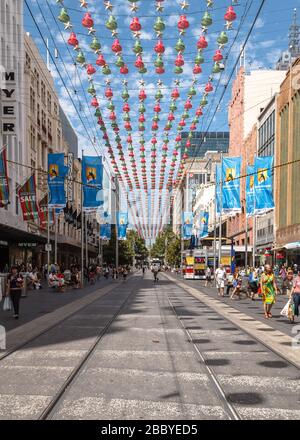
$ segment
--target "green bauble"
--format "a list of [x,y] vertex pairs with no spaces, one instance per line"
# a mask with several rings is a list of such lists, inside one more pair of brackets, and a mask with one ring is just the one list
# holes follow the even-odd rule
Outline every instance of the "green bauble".
[[126,113],[123,118],[124,121],[126,122],[130,122],[130,117],[128,113]]
[[124,66],[125,63],[124,62],[122,56],[118,55],[120,56],[117,56],[116,63],[115,61],[116,66],[120,68]]
[[76,58],[76,62],[77,62],[82,65],[85,64],[86,60],[82,51],[79,51],[79,52]]
[[154,25],[154,30],[157,32],[163,32],[161,31],[165,30],[165,25],[161,17],[158,17]]
[[176,66],[174,70],[174,73],[177,74],[182,74],[183,72],[183,68],[179,66]]
[[68,14],[66,9],[64,8],[62,8],[59,17],[58,15],[58,20],[65,24],[69,22],[70,22],[70,18]]
[[201,25],[204,27],[207,27],[211,25],[212,23],[212,19],[208,11],[206,11],[203,16],[201,21]]
[[124,89],[122,93],[122,99],[125,100],[129,99],[129,94],[127,89]]
[[185,45],[182,39],[180,38],[177,42],[175,46],[175,50],[178,52],[184,52],[185,48]]
[[146,74],[147,72],[147,68],[145,67],[141,68],[143,69],[139,69],[139,73],[142,74]]
[[137,39],[133,48],[133,52],[136,54],[141,54],[143,51],[143,49],[139,40]]
[[170,111],[173,112],[177,110],[177,107],[175,103],[173,103],[175,102],[171,103],[170,107]]
[[213,67],[212,72],[216,74],[216,73],[220,73],[221,71],[221,70],[220,66],[218,62],[216,62]]
[[201,49],[199,52],[198,50],[198,53],[195,58],[195,61],[194,61],[196,65],[199,65],[204,63],[204,58],[202,54],[202,53]]
[[163,97],[163,95],[160,89],[159,88],[155,95],[155,99],[158,100],[162,99]]
[[218,44],[223,45],[227,44],[228,42],[228,37],[225,31],[222,31],[219,36],[217,40]]
[[157,113],[156,113],[153,118],[154,123],[155,122],[159,122],[160,120],[160,119]]
[[94,36],[92,43],[90,44],[90,48],[95,51],[97,51],[101,49],[101,45],[97,38],[95,37]]
[[189,114],[185,109],[185,111],[182,116],[183,119],[189,119]]
[[107,66],[103,66],[102,71],[102,72],[104,75],[108,75],[111,74],[111,70],[110,70],[109,66],[105,65]]
[[195,96],[196,95],[196,91],[194,87],[191,87],[189,90],[189,91],[188,95],[191,96]]
[[106,25],[107,29],[111,30],[110,31],[118,29],[117,28],[117,24],[116,20],[114,16],[110,15],[108,21],[107,19]]
[[109,111],[114,111],[115,109],[115,108],[114,104],[110,101],[107,105],[107,109],[111,110]]
[[96,91],[93,85],[91,84],[87,90],[87,91],[90,95],[94,96],[96,95]]
[[102,116],[101,113],[100,109],[98,107],[95,112],[95,116],[98,118]]
[[141,114],[145,113],[146,110],[144,104],[140,104],[139,109],[139,113],[143,113]]
[[200,104],[201,106],[205,106],[209,103],[208,102],[205,96],[204,96],[201,101]]
[[154,66],[158,68],[160,68],[164,66],[162,55],[158,55],[154,63]]

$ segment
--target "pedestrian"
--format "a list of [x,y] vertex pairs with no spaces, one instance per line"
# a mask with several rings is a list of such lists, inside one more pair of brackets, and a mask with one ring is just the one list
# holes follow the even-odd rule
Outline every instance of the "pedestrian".
[[260,283],[262,295],[264,306],[265,318],[272,318],[271,310],[273,305],[276,301],[277,290],[278,292],[277,286],[272,268],[270,265],[266,265],[265,268],[264,273],[262,274]]
[[235,294],[238,298],[239,299],[241,298],[240,294],[240,290],[242,285],[242,278],[238,270],[237,270],[234,275],[233,285],[233,289],[232,293],[230,297],[230,299],[234,299]]
[[125,282],[127,278],[127,274],[128,274],[126,267],[124,267],[122,273],[123,281]]
[[218,295],[224,297],[224,290],[225,286],[226,272],[222,264],[221,264],[215,273],[216,280],[216,284],[218,289]]
[[230,295],[230,291],[233,287],[234,276],[233,275],[230,271],[227,275],[226,280],[227,278],[226,294],[228,296]]
[[259,283],[259,277],[257,269],[251,268],[249,276],[249,280],[250,296],[251,300],[254,301],[254,298],[257,293],[258,293]]
[[13,305],[14,311],[14,318],[17,319],[19,318],[19,307],[22,291],[22,289],[24,281],[22,276],[18,271],[18,270],[17,266],[12,266],[12,267],[7,279],[7,291],[8,295],[11,299]]
[[206,278],[205,287],[209,286],[208,285],[208,284],[212,285],[212,272],[210,267],[208,266],[205,272],[205,280]]
[[293,282],[292,294],[292,298],[294,306],[294,314],[295,316],[299,316],[300,298],[300,271],[299,269],[296,277]]

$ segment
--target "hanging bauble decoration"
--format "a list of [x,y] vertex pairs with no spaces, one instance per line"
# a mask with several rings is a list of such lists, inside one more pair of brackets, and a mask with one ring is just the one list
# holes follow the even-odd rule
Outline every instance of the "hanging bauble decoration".
[[126,64],[123,64],[125,65],[120,68],[120,73],[125,75],[129,73],[129,70]]
[[77,47],[79,44],[78,40],[75,33],[73,31],[70,35],[69,39],[68,40],[68,44],[74,47]]
[[213,67],[212,71],[215,75],[216,74],[221,72],[220,64],[217,62],[216,62]]
[[204,49],[208,47],[208,43],[205,38],[205,36],[200,36],[200,37],[197,43],[197,48],[200,49]]
[[161,89],[158,89],[158,90],[155,95],[155,99],[159,101],[160,100],[164,97],[163,96]]
[[111,31],[115,31],[117,28],[118,27],[117,24],[115,17],[112,15],[110,15],[107,22],[106,23],[106,28],[110,30]]
[[161,112],[161,108],[159,104],[156,104],[154,107],[154,112],[157,113]]
[[156,53],[161,54],[163,54],[165,51],[165,47],[162,41],[160,39],[156,44],[154,49]]
[[203,111],[202,111],[201,107],[199,107],[196,112],[197,117],[198,116],[202,116],[203,115]]
[[215,53],[214,57],[213,58],[214,61],[218,62],[222,60],[223,58],[223,56],[220,50],[216,50]]
[[126,102],[123,107],[123,112],[129,113],[130,111],[130,107],[128,103]]
[[143,101],[147,98],[147,96],[144,90],[142,90],[144,89],[140,90],[139,94],[139,98],[142,102]]
[[203,51],[199,50],[195,58],[195,61],[194,61],[196,65],[198,65],[203,64],[205,60],[204,59],[203,54],[202,56],[202,52]]
[[139,68],[139,73],[142,74],[146,74],[147,73],[147,69],[144,65],[140,70]]
[[94,96],[96,95],[96,91],[93,85],[90,85],[88,89],[87,88],[87,92],[91,95]]
[[96,97],[93,97],[92,101],[91,102],[91,106],[95,107],[99,107],[99,105],[98,101]]
[[185,109],[188,110],[192,108],[192,104],[190,100],[187,100],[184,106]]
[[173,121],[175,118],[173,113],[170,113],[168,116],[168,121]]
[[211,83],[212,82],[208,82],[205,87],[205,92],[208,93],[212,92],[213,91],[213,87]]
[[158,68],[162,68],[164,65],[162,55],[158,54],[156,59],[154,63],[154,66]]
[[180,38],[177,42],[175,46],[175,50],[178,52],[184,52],[185,50],[185,45],[182,39]]
[[99,54],[98,59],[97,57],[96,63],[97,65],[102,67],[106,65],[106,62],[104,58],[103,54]]
[[83,66],[85,64],[86,60],[84,55],[82,51],[80,50],[76,58],[76,62]]
[[87,28],[92,28],[94,25],[94,21],[91,16],[90,13],[86,13],[84,16],[84,18],[82,20],[82,25]]
[[191,97],[196,95],[196,91],[194,87],[193,86],[191,87],[190,88],[188,92],[188,96]]
[[124,89],[122,92],[122,99],[125,100],[129,99],[129,94],[127,89]]
[[156,73],[160,75],[165,73],[165,70],[163,66],[161,67],[157,67],[156,69]]
[[189,27],[189,23],[185,15],[181,15],[178,22],[178,28],[179,30],[181,35],[183,35],[188,27]]
[[136,60],[135,62],[135,66],[139,69],[143,69],[144,68],[144,64],[142,59],[140,55],[139,55]]
[[225,15],[224,14],[224,19],[228,22],[233,22],[236,18],[236,14],[234,10],[233,6],[229,6],[227,11]]
[[130,30],[133,32],[137,32],[141,30],[142,28],[140,23],[138,17],[134,17],[132,20],[132,21],[130,25]]
[[119,68],[123,67],[125,63],[124,62],[124,61],[121,55],[118,55],[115,63],[118,68],[119,66]]
[[169,108],[171,112],[175,112],[177,110],[177,106],[176,106],[175,102],[173,102],[171,103]]
[[113,92],[111,88],[107,88],[105,91],[105,94],[106,98],[111,99],[113,96]]
[[140,123],[144,123],[145,122],[145,118],[143,114],[139,116],[139,119],[138,119]]
[[157,17],[156,21],[154,25],[154,30],[158,33],[156,34],[160,37],[161,36],[163,31],[165,30],[165,26],[164,22],[161,17]]
[[113,43],[111,48],[113,52],[118,54],[118,53],[122,52],[122,48],[118,39],[115,39]]
[[171,97],[176,100],[177,99],[180,97],[180,94],[178,89],[176,88],[174,89],[173,90],[171,94]]
[[138,9],[138,7],[137,2],[140,0],[128,0],[131,4],[131,10],[132,12],[136,12]]
[[69,24],[70,22],[70,18],[68,14],[66,9],[64,8],[62,8],[60,12],[60,15],[58,16],[58,20],[65,24]]
[[136,54],[141,54],[143,52],[143,48],[142,47],[139,39],[138,38],[135,42],[135,44],[133,48],[133,52]]
[[202,98],[201,102],[200,103],[201,106],[205,106],[209,103],[208,102],[206,98],[206,96],[205,94]]
[[176,60],[175,61],[175,65],[178,67],[182,67],[184,64],[184,60],[183,55],[179,53],[177,56]]
[[212,19],[210,13],[207,11],[206,11],[203,16],[201,22],[201,24],[203,28],[203,30],[207,30],[207,29],[212,23]]
[[97,38],[95,37],[94,37],[91,44],[90,43],[90,48],[96,53],[101,49],[101,45]]
[[87,73],[88,75],[92,75],[96,73],[96,69],[95,68],[92,64],[88,64],[87,69]]
[[102,72],[104,75],[110,75],[111,73],[111,71],[108,65],[105,65],[104,67],[103,65]]
[[217,40],[218,44],[223,47],[224,45],[228,43],[228,37],[225,31],[222,31],[219,36]]

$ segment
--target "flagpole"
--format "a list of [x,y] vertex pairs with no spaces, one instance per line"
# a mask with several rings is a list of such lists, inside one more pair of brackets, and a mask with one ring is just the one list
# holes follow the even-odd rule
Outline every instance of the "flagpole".
[[214,214],[214,251],[213,249],[214,255],[214,278],[216,284],[215,276],[216,268],[216,248],[217,230],[217,176],[215,172],[215,195]]
[[86,250],[85,248],[86,254],[85,260],[86,262],[86,267],[88,267],[88,216],[86,212],[85,217],[85,240]]
[[[83,288],[84,282],[84,222],[83,203],[83,183],[81,180],[81,284]],[[83,162],[84,150],[82,150],[82,159],[81,166],[83,170]]]
[[55,211],[55,218],[54,216],[55,222],[55,247],[54,260],[55,260],[54,262],[55,264],[58,263],[57,258],[57,254],[58,238],[58,224],[57,217],[58,215]]
[[47,209],[48,215],[47,213],[48,218],[47,225],[47,273],[49,276],[50,270],[50,217],[49,200],[49,195],[50,197],[49,191],[49,187],[48,189],[48,200]]
[[119,265],[119,246],[118,235],[117,218],[117,208],[118,210],[117,198],[118,194],[117,193],[117,187],[116,185],[115,200],[115,210],[116,228],[116,276],[117,278],[117,273]]
[[219,232],[219,243],[218,262],[218,266],[220,267],[222,255],[222,221],[223,201],[222,193],[223,185],[223,153],[221,153],[221,169],[220,188],[220,213]]

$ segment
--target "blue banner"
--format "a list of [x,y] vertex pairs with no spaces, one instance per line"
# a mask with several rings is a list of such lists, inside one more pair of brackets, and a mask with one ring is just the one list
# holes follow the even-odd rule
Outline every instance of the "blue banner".
[[118,240],[126,240],[127,229],[128,223],[128,213],[126,212],[118,212],[117,215],[117,230]]
[[218,217],[221,213],[221,208],[220,203],[221,205],[221,199],[220,195],[221,193],[220,189],[221,175],[221,167],[222,166],[218,165],[216,167],[216,178],[215,176],[216,182],[216,213]]
[[100,227],[100,239],[105,240],[110,240],[111,238],[111,224],[105,223],[107,224],[101,224]]
[[233,213],[241,212],[240,189],[241,157],[229,157],[227,158],[223,158],[222,165],[222,211],[226,213]]
[[193,213],[191,212],[184,212],[183,215],[183,239],[186,240],[190,239],[193,233]]
[[68,167],[65,166],[64,161],[64,153],[57,153],[53,154],[48,154],[48,185],[50,197],[49,200],[49,204],[50,208],[63,208],[66,206],[65,183],[65,178],[68,172]]
[[254,166],[247,166],[246,189],[246,213],[247,217],[252,217],[254,214],[254,177],[255,179],[254,172]]
[[254,165],[255,172],[254,187],[254,209],[255,215],[263,214],[270,210],[274,209],[273,186],[273,162],[274,160],[273,156],[269,156],[265,157],[256,157]]
[[209,217],[209,213],[205,211],[202,211],[200,215],[200,224],[199,237],[200,239],[208,236],[208,227]]
[[91,210],[95,210],[104,203],[102,199],[103,193],[103,166],[101,157],[87,156],[83,156],[82,163],[82,172],[83,194],[83,209],[86,211]]

